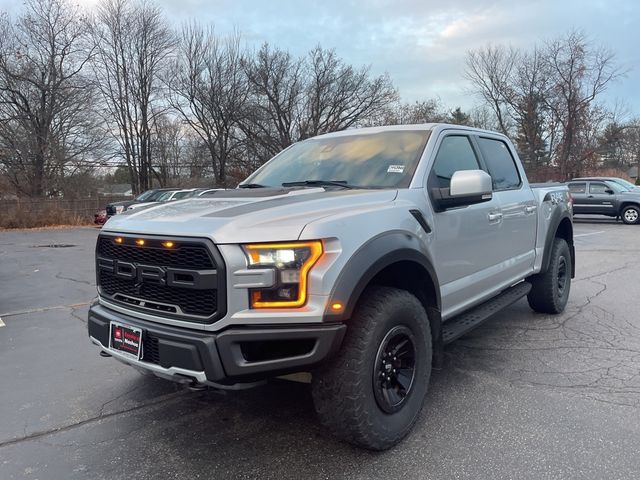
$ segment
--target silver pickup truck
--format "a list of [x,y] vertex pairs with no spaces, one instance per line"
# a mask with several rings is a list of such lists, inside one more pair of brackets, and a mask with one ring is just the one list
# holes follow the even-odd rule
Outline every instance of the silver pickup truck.
[[510,140],[493,132],[443,124],[428,124],[350,130],[315,137],[292,145],[261,167],[236,189],[120,214],[108,221],[98,237],[96,251],[98,296],[87,315],[90,340],[106,355],[167,379],[199,386],[233,388],[296,372],[309,372],[314,403],[320,421],[341,438],[362,447],[379,450],[389,448],[407,435],[423,406],[432,368],[442,365],[443,347],[503,308],[526,296],[533,310],[551,315],[564,311],[575,267],[571,200],[565,185],[530,186]]

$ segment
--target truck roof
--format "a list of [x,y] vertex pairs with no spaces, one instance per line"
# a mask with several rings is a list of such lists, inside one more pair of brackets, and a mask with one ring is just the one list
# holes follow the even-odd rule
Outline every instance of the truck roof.
[[444,123],[425,123],[423,124],[414,124],[392,125],[371,127],[353,128],[345,130],[323,134],[313,138],[324,138],[378,133],[388,131],[419,130],[440,131],[445,129],[450,130],[458,130],[468,132],[496,135],[506,138],[505,136],[497,132],[468,126]]

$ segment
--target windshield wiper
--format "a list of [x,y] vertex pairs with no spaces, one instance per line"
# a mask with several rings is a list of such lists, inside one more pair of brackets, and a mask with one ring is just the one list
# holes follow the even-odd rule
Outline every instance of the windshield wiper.
[[238,188],[246,188],[250,189],[257,188],[268,188],[268,186],[256,183],[249,183],[245,184],[240,184],[239,183]]
[[283,187],[298,186],[337,186],[349,189],[358,187],[349,184],[345,181],[319,180],[303,180],[305,181],[286,182],[281,184]]

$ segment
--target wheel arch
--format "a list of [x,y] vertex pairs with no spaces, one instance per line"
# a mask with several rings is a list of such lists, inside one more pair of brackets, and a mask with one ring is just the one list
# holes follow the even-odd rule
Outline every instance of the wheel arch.
[[[436,359],[438,359],[438,350],[441,340],[441,298],[437,274],[430,259],[420,250],[418,238],[405,232],[392,232],[375,238],[364,244],[349,260],[340,274],[331,292],[325,313],[325,321],[345,321],[350,318],[365,289],[371,285],[381,285],[399,288],[414,294],[423,305],[428,315]],[[332,312],[330,307],[336,301],[346,305],[341,313]]]
[[575,278],[575,250],[573,236],[573,224],[570,215],[566,212],[563,214],[557,214],[552,216],[549,229],[547,233],[543,255],[542,267],[540,273],[544,273],[548,270],[551,258],[551,253],[553,245],[553,241],[557,238],[561,238],[565,240],[569,246],[571,255],[571,278]]
[[636,207],[639,211],[640,209],[640,203],[635,202],[630,200],[626,200],[621,203],[619,211],[619,215],[623,215],[622,214],[625,208],[631,206]]

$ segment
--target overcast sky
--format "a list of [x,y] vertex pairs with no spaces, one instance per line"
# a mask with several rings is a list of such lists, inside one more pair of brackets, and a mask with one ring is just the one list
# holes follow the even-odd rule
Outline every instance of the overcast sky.
[[[538,42],[561,35],[571,29],[583,30],[594,42],[607,46],[616,53],[619,64],[629,70],[627,76],[611,87],[607,95],[608,102],[622,101],[628,106],[631,113],[640,117],[640,0],[527,0],[461,0],[449,1],[415,0],[326,0],[320,1],[284,0],[158,0],[172,21],[179,24],[193,18],[206,22],[213,22],[221,34],[238,27],[249,45],[260,45],[264,40],[302,55],[317,44],[335,49],[347,61],[355,65],[368,64],[376,74],[388,72],[399,89],[402,98],[409,101],[437,97],[447,106],[468,108],[479,102],[469,94],[463,75],[465,54],[469,50],[489,43],[510,45],[527,48]],[[15,9],[16,0],[0,0],[1,9]],[[97,0],[76,0],[90,8]]]

